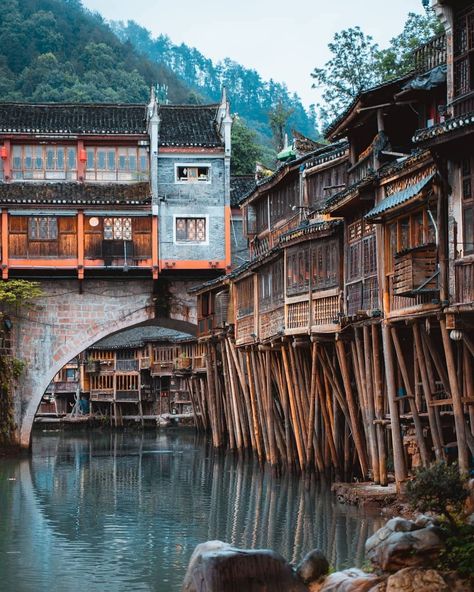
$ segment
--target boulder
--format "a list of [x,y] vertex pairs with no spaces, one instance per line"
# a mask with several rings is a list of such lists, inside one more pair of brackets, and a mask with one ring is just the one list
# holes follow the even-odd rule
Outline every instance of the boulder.
[[329,563],[326,557],[320,550],[314,549],[308,553],[298,565],[296,571],[299,576],[304,583],[307,584],[318,581],[323,576],[329,573]]
[[240,550],[220,541],[211,541],[197,546],[191,558],[182,588],[183,592],[265,592],[270,590],[274,592],[307,592],[307,589],[285,559],[274,551],[262,549],[256,550]]
[[322,586],[320,587],[319,592],[368,592],[376,587],[377,584],[381,582],[383,578],[374,574],[368,574],[359,569],[352,568],[343,571],[334,573],[328,576],[324,581]]
[[441,574],[437,571],[433,569],[405,568],[390,576],[387,581],[386,592],[449,592],[450,588]]
[[430,566],[443,547],[443,543],[438,529],[432,525],[420,527],[412,521],[399,518],[395,518],[390,521],[367,540],[365,547],[367,557],[375,567],[383,571],[392,572],[408,567]]

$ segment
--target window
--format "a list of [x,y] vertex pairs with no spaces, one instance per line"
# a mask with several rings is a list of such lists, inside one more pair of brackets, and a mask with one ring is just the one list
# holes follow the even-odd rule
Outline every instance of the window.
[[178,165],[176,168],[176,182],[187,182],[191,183],[198,182],[210,182],[210,166],[199,166],[193,165],[189,166],[185,165]]
[[88,147],[86,150],[86,179],[100,181],[139,181],[148,179],[148,154],[147,149],[134,146],[132,147]]
[[132,240],[132,222],[131,218],[105,218],[104,223],[103,236],[104,240]]
[[188,218],[176,218],[176,242],[206,242],[206,218],[190,217]]
[[463,254],[470,254],[474,253],[474,157],[471,156],[464,159],[461,164],[462,184],[462,197],[463,219],[462,225],[463,229],[462,240]]
[[31,240],[57,240],[58,236],[58,230],[57,219],[54,217],[30,217],[28,220],[28,238]]
[[474,90],[474,11],[470,8],[460,13],[455,19],[454,28],[454,94],[456,97],[464,95]]
[[20,180],[39,179],[55,180],[56,179],[72,179],[77,177],[77,152],[75,146],[41,145],[14,145],[12,148],[12,178]]
[[291,296],[307,292],[309,288],[309,275],[310,271],[309,266],[309,245],[304,246],[293,247],[287,250],[287,295]]
[[325,289],[336,286],[338,282],[339,254],[339,246],[337,240],[323,240],[313,243],[311,247],[312,259],[312,286],[313,290],[318,290]]

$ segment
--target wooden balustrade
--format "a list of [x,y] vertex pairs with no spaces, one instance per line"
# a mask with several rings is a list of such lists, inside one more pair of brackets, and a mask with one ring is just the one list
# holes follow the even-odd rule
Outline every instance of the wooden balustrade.
[[472,255],[456,261],[455,262],[455,297],[456,303],[463,304],[472,303],[474,300],[474,255]]
[[375,169],[373,148],[355,163],[348,171],[349,176],[348,181],[348,185],[351,185],[360,181],[371,174]]
[[435,306],[438,305],[436,294],[430,293],[421,293],[411,296],[401,296],[396,294],[394,290],[395,277],[393,273],[388,276],[389,284],[390,308],[391,312],[418,307],[422,305],[431,305]]
[[313,330],[317,330],[317,326],[332,325],[336,326],[339,321],[339,314],[341,311],[341,301],[338,293],[324,296],[325,295],[313,294]]
[[255,322],[254,315],[252,314],[237,319],[235,328],[236,342],[237,345],[241,345],[255,342]]
[[139,359],[116,359],[116,372],[139,372]]
[[473,91],[455,99],[452,104],[453,113],[453,117],[462,116],[474,112],[474,91]]
[[393,287],[394,295],[399,296],[415,296],[419,293],[436,292],[438,289],[438,279],[436,275],[437,265],[437,249],[435,245],[427,245],[429,246],[418,247],[402,253],[395,255]]
[[414,69],[419,73],[426,72],[440,65],[446,64],[447,60],[447,53],[446,36],[444,33],[437,36],[415,49],[413,53],[413,61]]
[[278,306],[280,307],[264,312],[259,315],[259,339],[264,340],[274,337],[283,332],[285,327],[284,310],[284,306]]
[[308,296],[306,299],[302,301],[286,303],[287,313],[287,330],[293,333],[300,331],[307,331],[309,327],[309,319],[310,309]]

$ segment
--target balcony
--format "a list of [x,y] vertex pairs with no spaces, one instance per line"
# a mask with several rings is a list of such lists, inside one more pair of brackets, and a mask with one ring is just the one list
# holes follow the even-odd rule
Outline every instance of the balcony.
[[455,271],[455,299],[457,304],[472,304],[474,301],[474,255],[471,255],[459,260],[455,261],[454,267]]
[[331,329],[336,329],[339,325],[339,317],[341,310],[341,299],[339,293],[339,288],[333,288],[335,289],[328,290],[318,293],[313,294],[313,330],[321,330],[322,327],[327,327]]
[[371,145],[368,150],[361,154],[358,161],[348,170],[348,186],[356,183],[367,177],[375,171],[375,166],[374,153],[372,145]]
[[453,113],[453,117],[463,116],[468,114],[474,112],[474,91],[463,95],[454,99],[452,103]]
[[438,66],[446,64],[447,60],[447,53],[446,36],[444,33],[435,37],[419,47],[413,52],[413,62],[414,68],[417,73],[424,73]]
[[138,372],[139,368],[139,359],[123,359],[125,360],[118,359],[116,362],[116,372]]
[[437,250],[435,245],[423,245],[395,255],[393,287],[393,294],[396,296],[416,296],[422,293],[435,293],[438,289],[437,266]]
[[370,312],[380,308],[378,294],[378,281],[377,276],[372,276],[347,284],[346,289],[346,299],[347,303],[346,308],[346,313],[348,317],[351,317],[359,315],[366,315]]
[[284,306],[282,305],[276,308],[262,312],[259,315],[258,321],[259,325],[259,338],[262,340],[266,340],[281,334],[284,330],[285,319],[284,318]]
[[282,223],[279,222],[275,227],[272,227],[268,234],[261,238],[256,237],[251,243],[251,258],[255,259],[263,255],[278,244],[281,236],[287,232],[296,228],[299,226],[301,219],[301,214],[299,210],[296,214],[294,214],[287,220]]

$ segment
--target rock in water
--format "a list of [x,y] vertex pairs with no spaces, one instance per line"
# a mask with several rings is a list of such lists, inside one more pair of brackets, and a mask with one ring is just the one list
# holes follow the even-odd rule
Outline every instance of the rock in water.
[[365,545],[366,555],[373,565],[384,571],[393,572],[408,567],[429,566],[438,555],[443,546],[442,540],[436,527],[431,525],[420,529],[413,521],[396,518],[390,521],[367,540]]
[[449,592],[450,588],[442,576],[438,571],[431,569],[405,568],[394,574],[388,578],[386,592]]
[[325,579],[319,591],[320,592],[368,592],[376,588],[377,584],[383,579],[375,574],[368,574],[356,568],[352,568],[339,572],[333,573]]
[[219,541],[210,541],[197,546],[191,558],[183,585],[183,592],[269,592],[307,592],[307,590],[286,560],[276,552],[269,550],[241,550]]
[[326,557],[320,550],[314,549],[308,553],[298,565],[296,569],[297,573],[304,583],[307,584],[318,580],[329,572],[329,563]]

